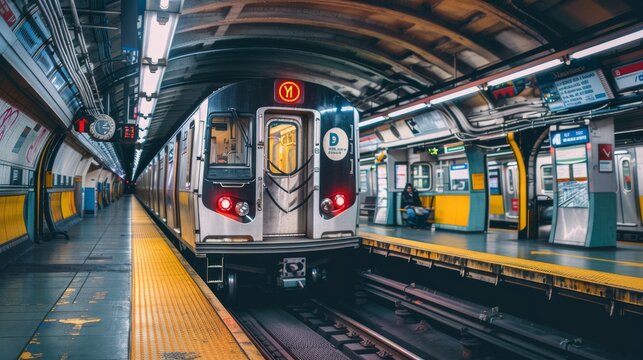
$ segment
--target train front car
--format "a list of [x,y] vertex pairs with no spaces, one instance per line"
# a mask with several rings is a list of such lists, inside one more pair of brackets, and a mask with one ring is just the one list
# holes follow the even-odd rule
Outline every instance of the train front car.
[[332,90],[316,84],[287,80],[263,80],[244,82],[228,86],[212,94],[208,99],[208,113],[205,125],[198,208],[199,227],[195,249],[196,254],[208,254],[208,282],[231,287],[238,282],[236,278],[238,272],[265,274],[280,287],[305,287],[307,280],[317,280],[322,274],[324,264],[335,250],[357,247],[356,225],[358,217],[357,184],[357,112],[347,100]]

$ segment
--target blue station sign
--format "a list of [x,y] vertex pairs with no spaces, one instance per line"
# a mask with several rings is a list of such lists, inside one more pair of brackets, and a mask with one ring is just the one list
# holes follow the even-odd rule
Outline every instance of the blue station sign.
[[554,148],[561,147],[588,143],[590,139],[589,135],[589,131],[587,127],[582,127],[573,129],[551,132],[550,135],[550,143]]

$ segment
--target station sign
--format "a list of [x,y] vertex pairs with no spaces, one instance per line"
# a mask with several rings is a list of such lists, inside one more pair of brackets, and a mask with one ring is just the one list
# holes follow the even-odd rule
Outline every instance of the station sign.
[[632,88],[637,88],[643,86],[643,60],[642,60],[612,69],[612,74],[616,85],[619,91]]
[[299,81],[291,80],[275,80],[274,94],[274,98],[277,103],[284,104],[302,104],[304,99],[304,87],[303,82]]
[[560,147],[582,144],[588,143],[590,139],[589,130],[587,127],[581,127],[572,129],[552,132],[550,134],[550,145],[555,148]]

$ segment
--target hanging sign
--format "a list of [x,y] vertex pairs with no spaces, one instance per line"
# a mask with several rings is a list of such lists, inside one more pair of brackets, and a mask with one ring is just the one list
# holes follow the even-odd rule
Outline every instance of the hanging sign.
[[638,87],[643,86],[643,60],[626,65],[618,67],[612,70],[612,74],[616,85],[619,90],[634,88]]
[[580,68],[554,72],[539,77],[540,87],[543,99],[551,111],[562,111],[577,107],[608,101],[614,97],[601,69],[578,73],[586,68],[581,66]]

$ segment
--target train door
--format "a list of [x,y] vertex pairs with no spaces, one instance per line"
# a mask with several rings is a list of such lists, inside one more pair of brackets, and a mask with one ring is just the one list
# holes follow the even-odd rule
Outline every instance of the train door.
[[505,175],[506,179],[505,184],[505,201],[504,205],[505,211],[505,215],[506,219],[518,219],[519,204],[518,171],[517,164],[513,163],[510,163],[505,166]]
[[176,231],[180,232],[178,205],[177,194],[178,190],[178,186],[177,182],[180,163],[180,132],[175,139],[175,141],[168,144],[168,163],[167,176],[166,197],[168,225]]
[[[265,237],[276,236],[306,236],[307,230],[307,201],[312,190],[313,169],[312,164],[312,152],[309,148],[309,138],[314,126],[307,126],[306,118],[298,115],[274,114],[266,113],[264,130],[266,139],[264,172],[265,176],[263,228]],[[311,186],[307,186],[309,182]]]
[[632,157],[630,153],[616,154],[618,190],[619,189],[617,196],[617,225],[622,226],[636,226],[638,222],[637,208],[636,201],[637,201],[634,183],[634,173]]
[[162,150],[159,160],[159,185],[158,189],[159,209],[159,215],[161,219],[165,222],[167,222],[167,218],[165,202],[165,185],[167,177],[167,148],[166,146],[163,152]]

